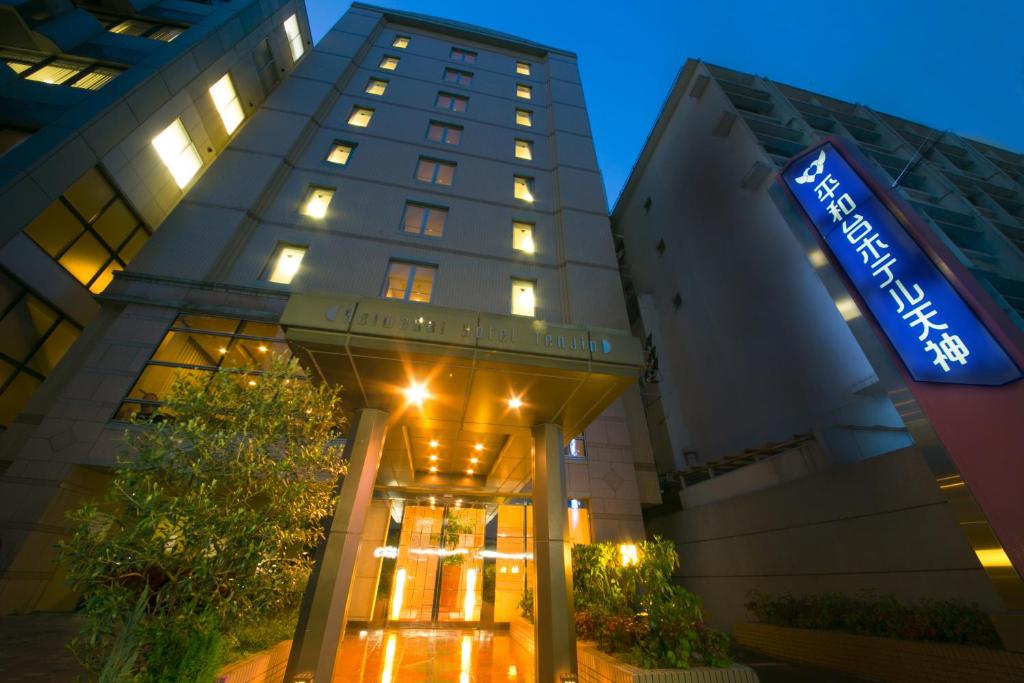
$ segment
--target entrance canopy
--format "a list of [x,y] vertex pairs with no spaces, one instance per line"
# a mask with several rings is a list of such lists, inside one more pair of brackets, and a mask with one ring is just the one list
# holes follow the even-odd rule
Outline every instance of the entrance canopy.
[[635,380],[643,359],[639,341],[625,333],[604,329],[559,325],[520,316],[498,315],[397,301],[294,294],[281,319],[289,345],[310,374],[332,384],[342,384],[346,411],[364,407],[381,409],[393,416],[378,475],[378,487],[422,488],[426,493],[435,488],[462,489],[474,494],[511,494],[522,490],[530,479],[531,427],[538,424],[558,424],[567,438],[577,435]]

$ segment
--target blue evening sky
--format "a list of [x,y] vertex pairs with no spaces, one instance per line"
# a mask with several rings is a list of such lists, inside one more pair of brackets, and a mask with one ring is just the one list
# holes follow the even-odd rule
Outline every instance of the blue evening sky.
[[[598,156],[610,204],[614,205],[676,74],[686,58],[691,57],[802,87],[1021,152],[1024,144],[1024,0],[768,0],[586,1],[544,0],[536,2],[429,0],[378,0],[370,4],[447,18],[500,31],[577,53]],[[346,0],[306,0],[314,41],[318,41],[350,6]]]

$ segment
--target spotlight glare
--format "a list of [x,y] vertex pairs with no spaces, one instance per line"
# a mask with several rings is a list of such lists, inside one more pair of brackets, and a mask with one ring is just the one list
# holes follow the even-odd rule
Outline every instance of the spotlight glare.
[[523,404],[521,398],[517,396],[513,396],[508,400],[508,404],[511,409],[517,409],[521,408]]
[[484,447],[482,443],[479,443],[475,444],[474,449],[477,451],[482,451]]
[[430,397],[425,385],[414,382],[411,382],[409,386],[404,391],[407,402],[418,406],[422,406],[423,401]]

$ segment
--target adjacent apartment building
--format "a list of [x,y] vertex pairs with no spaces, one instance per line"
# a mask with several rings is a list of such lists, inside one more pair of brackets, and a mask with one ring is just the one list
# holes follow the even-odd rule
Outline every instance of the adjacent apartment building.
[[725,628],[746,616],[742,605],[751,589],[775,593],[873,590],[906,598],[939,597],[976,601],[995,616],[1007,640],[1022,645],[1018,615],[1024,601],[1020,579],[1004,548],[892,360],[775,178],[780,167],[807,147],[834,135],[858,151],[879,183],[896,190],[1016,336],[1024,325],[1024,156],[822,95],[691,59],[682,68],[612,216],[632,330],[648,342],[643,393],[655,457],[665,492],[664,506],[648,515],[648,531],[670,536],[679,544],[684,582],[704,598],[714,622]]
[[[64,164],[43,160],[26,172],[20,154],[35,150],[34,134],[8,152],[23,184],[41,195],[37,207],[10,231],[10,243],[35,255],[9,270],[35,298],[76,323],[64,360],[11,425],[2,445],[12,461],[3,479],[3,609],[52,609],[73,604],[52,561],[65,510],[103,488],[129,419],[159,416],[161,395],[175,378],[264,362],[274,352],[296,355],[315,380],[342,383],[354,418],[349,486],[357,486],[361,466],[377,471],[351,492],[368,513],[346,537],[364,540],[352,564],[333,569],[352,578],[347,621],[492,624],[509,621],[526,586],[537,585],[539,661],[546,680],[575,666],[564,563],[566,543],[596,540],[633,541],[643,539],[642,506],[660,500],[636,375],[643,355],[629,328],[607,209],[574,54],[452,21],[355,4],[315,48],[307,48],[305,18],[290,2],[256,22],[241,10],[187,44],[191,49],[139,87],[115,98],[114,110],[132,124],[67,115]],[[136,217],[146,240],[124,258],[113,252],[97,273],[69,269],[64,234],[46,211],[71,213],[85,235],[104,234],[80,201],[102,195]],[[474,529],[460,538],[463,564],[442,563],[437,533],[454,516]],[[275,62],[295,68],[271,90],[261,76],[259,56],[268,39]],[[82,174],[109,193],[74,190]],[[317,668],[318,647],[295,666]],[[235,5],[195,6],[216,16]],[[111,80],[98,94],[132,75],[131,69]],[[234,89],[225,96],[221,79],[229,72]],[[4,197],[29,192],[13,185]],[[189,40],[189,28],[169,45]]]

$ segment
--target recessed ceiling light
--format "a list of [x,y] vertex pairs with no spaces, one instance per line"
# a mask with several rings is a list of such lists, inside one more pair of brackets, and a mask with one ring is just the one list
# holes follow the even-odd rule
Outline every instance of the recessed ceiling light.
[[466,472],[467,475],[472,475],[474,474],[474,470],[472,469],[467,469]]
[[482,451],[484,447],[482,443],[479,443],[475,444],[474,449],[477,451]]
[[434,461],[435,463],[438,459],[438,456],[436,455],[430,455],[429,458],[430,461]]
[[436,440],[430,440],[429,444],[431,448],[436,448],[439,446],[439,442]]
[[404,391],[406,398],[409,403],[421,406],[424,400],[430,397],[425,385],[414,382],[411,382],[409,386]]
[[475,465],[476,464],[480,461],[479,460],[477,457],[472,457],[470,460],[471,463]]
[[516,396],[512,396],[508,401],[509,408],[515,409],[519,409],[523,404],[521,398]]
[[428,470],[432,473],[437,473],[438,469],[436,466],[431,466]]

